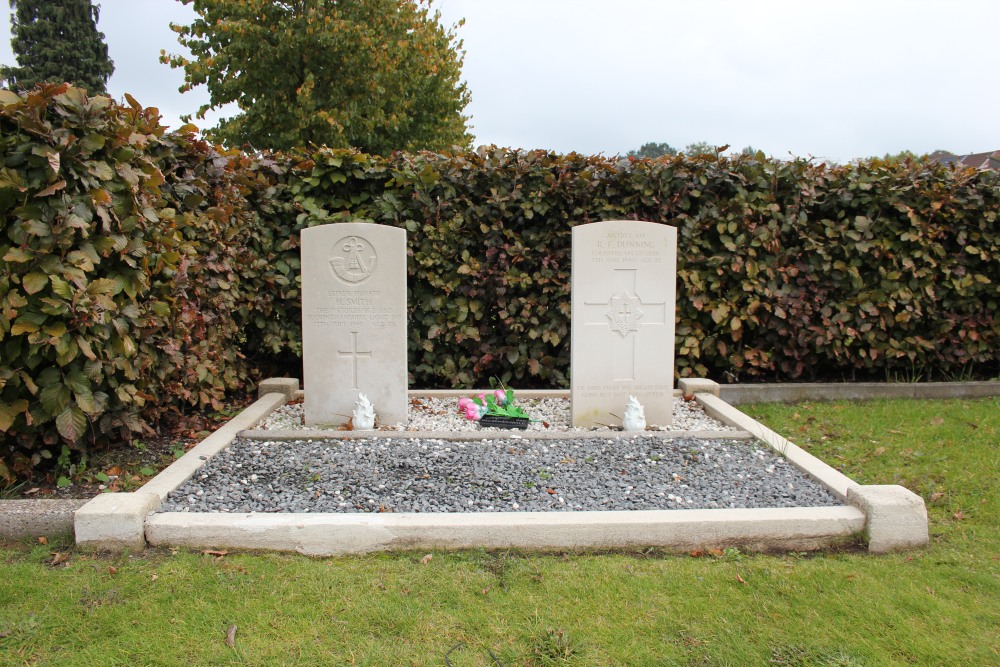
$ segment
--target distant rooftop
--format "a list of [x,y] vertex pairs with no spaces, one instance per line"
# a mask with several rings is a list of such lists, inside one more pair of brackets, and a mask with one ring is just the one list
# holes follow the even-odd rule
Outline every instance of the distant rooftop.
[[953,155],[942,153],[934,153],[929,157],[941,164],[948,165],[953,165],[960,168],[973,168],[979,170],[989,170],[1000,171],[1000,150],[996,151],[972,154],[966,155]]

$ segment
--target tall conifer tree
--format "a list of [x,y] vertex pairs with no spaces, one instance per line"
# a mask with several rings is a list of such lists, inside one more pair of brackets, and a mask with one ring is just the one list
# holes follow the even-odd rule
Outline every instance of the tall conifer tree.
[[106,93],[106,84],[114,69],[102,32],[98,31],[99,6],[94,6],[90,0],[9,0],[11,9],[11,44],[19,66],[3,67],[0,71],[6,86],[15,89],[27,89],[41,82],[58,83],[66,82],[85,88],[92,94]]

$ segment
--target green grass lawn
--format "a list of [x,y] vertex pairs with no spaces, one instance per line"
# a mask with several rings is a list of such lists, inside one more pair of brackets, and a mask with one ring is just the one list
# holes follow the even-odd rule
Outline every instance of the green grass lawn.
[[[412,553],[321,559],[284,555],[150,551],[135,555],[103,556],[87,554],[66,545],[13,545],[0,549],[0,665],[443,665],[449,649],[451,665],[490,665],[489,649],[506,665],[1000,665],[1000,399],[970,401],[895,401],[743,407],[745,411],[863,484],[902,484],[923,496],[930,512],[931,542],[925,549],[874,558],[859,548],[829,553],[667,555],[656,552],[599,554],[498,552]],[[232,626],[237,626],[232,647],[225,641]]]

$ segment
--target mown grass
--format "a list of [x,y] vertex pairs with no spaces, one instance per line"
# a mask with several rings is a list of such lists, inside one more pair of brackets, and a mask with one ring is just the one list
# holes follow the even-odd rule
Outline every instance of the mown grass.
[[[696,557],[656,553],[536,554],[513,552],[409,553],[326,559],[270,554],[209,554],[160,550],[129,556],[94,556],[65,545],[13,545],[0,550],[0,665],[444,665],[447,651],[454,666],[492,664],[488,649],[505,665],[1000,665],[1000,564],[1000,400],[971,401],[895,401],[746,407],[749,413],[862,483],[905,484],[928,502],[932,538],[928,548],[875,558],[856,548],[817,554],[747,554],[734,550]],[[225,643],[228,628],[237,626],[233,647]]]

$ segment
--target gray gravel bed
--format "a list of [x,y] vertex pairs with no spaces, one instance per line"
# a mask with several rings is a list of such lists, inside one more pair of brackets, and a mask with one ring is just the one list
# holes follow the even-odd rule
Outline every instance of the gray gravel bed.
[[758,441],[709,440],[637,436],[630,438],[594,438],[538,441],[520,438],[502,438],[465,442],[400,437],[283,442],[237,439],[167,498],[160,511],[215,512],[489,512],[790,507],[843,505],[838,499]]

